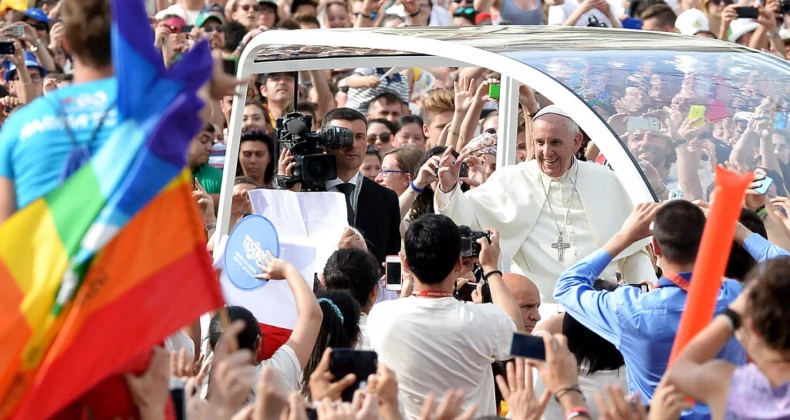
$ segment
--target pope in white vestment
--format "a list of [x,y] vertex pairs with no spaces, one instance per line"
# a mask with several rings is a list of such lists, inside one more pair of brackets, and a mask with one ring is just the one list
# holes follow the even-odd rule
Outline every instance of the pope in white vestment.
[[[439,188],[434,197],[434,207],[437,213],[450,217],[459,225],[466,225],[475,230],[494,229],[499,231],[502,253],[513,260],[512,271],[526,276],[538,286],[542,303],[554,304],[554,286],[561,273],[601,247],[617,233],[634,208],[627,193],[613,171],[600,165],[575,160],[571,155],[567,158],[571,167],[561,176],[553,178],[542,172],[538,160],[531,160],[517,165],[498,168],[483,185],[462,194],[458,186],[446,193]],[[645,248],[646,242],[636,244],[616,257],[601,275],[602,279],[615,281],[618,268],[626,282],[656,281],[656,275]],[[547,112],[568,117],[557,106],[551,106]],[[536,120],[547,113],[543,111],[536,116]]]

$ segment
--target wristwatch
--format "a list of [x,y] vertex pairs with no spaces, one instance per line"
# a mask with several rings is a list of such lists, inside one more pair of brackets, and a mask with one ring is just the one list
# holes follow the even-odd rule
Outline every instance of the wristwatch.
[[742,318],[740,314],[733,310],[728,307],[719,315],[727,319],[731,325],[733,333],[741,327],[742,323]]
[[672,141],[672,145],[675,149],[676,148],[689,144],[688,143],[687,139],[680,139]]

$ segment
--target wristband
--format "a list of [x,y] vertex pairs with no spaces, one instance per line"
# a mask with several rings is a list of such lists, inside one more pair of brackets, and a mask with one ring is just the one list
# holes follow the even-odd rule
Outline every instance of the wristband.
[[590,415],[589,411],[584,407],[574,407],[566,414],[565,419],[565,420],[569,420],[581,417],[592,418]]
[[757,215],[764,221],[767,216],[767,211],[764,205],[762,206],[756,211]]
[[424,192],[425,191],[425,187],[421,189],[416,186],[413,181],[410,181],[410,186],[412,190],[413,190],[419,194]]
[[728,319],[732,323],[733,332],[738,330],[741,327],[742,323],[741,315],[736,312],[728,307],[720,314]]
[[482,280],[487,282],[489,277],[495,274],[500,274],[498,275],[503,276],[503,273],[500,271],[498,270],[494,270],[487,273],[486,273],[481,277],[484,279]]
[[205,227],[206,231],[208,231],[216,229],[216,223],[206,224]]
[[572,387],[568,387],[560,389],[559,391],[555,393],[555,400],[559,403],[559,399],[566,394],[570,392],[575,392],[579,393],[582,397],[583,399],[583,395],[581,389],[577,386],[570,386]]

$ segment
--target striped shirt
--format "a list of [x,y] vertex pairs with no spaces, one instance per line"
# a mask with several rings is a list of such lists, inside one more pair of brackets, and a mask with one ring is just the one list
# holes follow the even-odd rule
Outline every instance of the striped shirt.
[[[375,88],[349,88],[348,97],[346,107],[354,109],[364,114],[367,113],[370,101],[379,95],[385,92],[391,92],[397,95],[405,104],[409,104],[409,87],[407,78],[402,73],[395,73],[384,80]],[[363,76],[377,76],[380,78],[386,74],[386,70],[381,68],[357,68],[354,73]]]

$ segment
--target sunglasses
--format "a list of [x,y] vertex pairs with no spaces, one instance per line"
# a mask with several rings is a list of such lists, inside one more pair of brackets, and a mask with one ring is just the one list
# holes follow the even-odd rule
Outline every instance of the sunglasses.
[[372,134],[367,136],[367,139],[369,143],[375,143],[376,139],[380,139],[382,143],[388,143],[391,139],[391,134],[388,132],[382,132],[384,133],[376,134]]
[[729,5],[734,3],[734,0],[711,0],[711,3],[715,4],[713,5],[718,5],[722,4]]
[[476,13],[474,8],[472,7],[462,7],[464,8],[459,8],[454,12],[454,16],[470,16],[475,14]]
[[259,12],[261,10],[261,6],[257,5],[242,5],[238,7],[246,12],[250,11],[251,10],[255,12]]
[[224,27],[220,26],[207,26],[202,28],[203,32],[208,33],[216,32],[219,33],[224,33],[225,31]]

